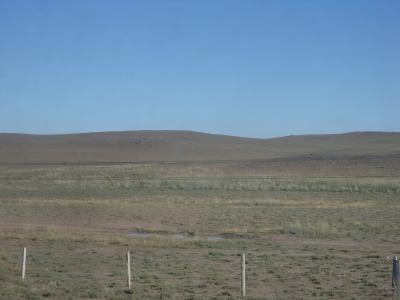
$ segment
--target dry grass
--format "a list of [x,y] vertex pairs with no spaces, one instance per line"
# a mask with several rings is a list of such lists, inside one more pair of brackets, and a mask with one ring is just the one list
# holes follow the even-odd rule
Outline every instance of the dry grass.
[[[400,178],[383,178],[339,177],[321,178],[292,176],[288,174],[280,179],[250,174],[230,177],[218,166],[182,166],[171,166],[146,164],[130,166],[28,167],[2,168],[0,175],[0,299],[131,299],[225,299],[240,298],[239,254],[245,251],[248,255],[249,296],[255,299],[352,299],[383,299],[390,295],[390,264],[383,258],[398,254],[400,224],[399,211]],[[138,238],[127,237],[129,232],[182,233],[197,237],[222,236],[225,240],[211,241],[204,239],[174,240],[160,237]],[[124,255],[128,249],[133,252],[134,294],[125,294],[125,266]],[[20,252],[23,245],[29,248],[27,282],[19,281]],[[165,178],[172,174],[189,177],[181,178]],[[212,178],[211,173],[219,170],[223,172]],[[190,177],[201,173],[202,179]],[[158,167],[162,177],[156,177]]]

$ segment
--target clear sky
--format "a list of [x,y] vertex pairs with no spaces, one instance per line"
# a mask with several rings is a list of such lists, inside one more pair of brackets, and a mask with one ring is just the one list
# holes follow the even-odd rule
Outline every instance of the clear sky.
[[50,133],[153,129],[170,129],[189,130],[257,137],[269,137],[293,134],[346,132],[351,131],[400,131],[400,0],[275,0],[179,0],[106,1],[94,0],[47,0],[30,1],[0,0],[0,132]]

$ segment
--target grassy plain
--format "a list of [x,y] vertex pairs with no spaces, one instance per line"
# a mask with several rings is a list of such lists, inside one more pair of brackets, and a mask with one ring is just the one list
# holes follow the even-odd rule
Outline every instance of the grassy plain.
[[[386,299],[391,297],[391,265],[386,256],[400,255],[400,169],[394,164],[376,160],[361,161],[309,161],[235,162],[160,164],[68,165],[10,165],[0,167],[0,299],[240,299],[240,253],[247,253],[248,299]],[[133,293],[126,292],[125,255],[128,249],[132,254]],[[24,246],[28,248],[27,278],[23,283],[20,279],[21,253]],[[144,238],[127,236],[132,232],[153,233],[157,235]],[[183,234],[187,239],[170,239],[168,235]],[[216,240],[208,240],[209,236],[224,238]]]

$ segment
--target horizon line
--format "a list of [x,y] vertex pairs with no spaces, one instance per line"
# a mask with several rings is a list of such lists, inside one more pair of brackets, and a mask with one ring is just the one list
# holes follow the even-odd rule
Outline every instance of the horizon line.
[[138,130],[121,130],[99,131],[66,132],[64,133],[61,132],[57,133],[38,133],[16,132],[6,132],[0,131],[0,135],[17,135],[40,136],[64,136],[81,135],[100,134],[104,134],[138,132],[173,132],[204,134],[209,135],[224,136],[240,138],[255,139],[271,139],[288,137],[305,136],[312,136],[335,135],[358,134],[362,133],[365,134],[393,134],[400,133],[400,131],[384,131],[380,130],[350,131],[340,132],[318,133],[294,134],[281,135],[277,136],[267,137],[257,137],[236,135],[220,133],[208,132],[204,131],[175,129],[140,129]]

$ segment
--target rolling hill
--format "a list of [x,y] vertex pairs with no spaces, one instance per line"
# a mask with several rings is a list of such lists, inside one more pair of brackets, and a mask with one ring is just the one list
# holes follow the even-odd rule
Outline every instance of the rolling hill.
[[196,161],[237,160],[259,160],[299,158],[304,159],[312,157],[381,156],[391,156],[400,157],[400,133],[378,132],[359,132],[340,134],[291,136],[268,139],[259,139],[210,134],[188,131],[125,131],[123,132],[108,132],[50,135],[39,135],[4,133],[0,134],[0,164],[8,164],[94,163],[141,162],[173,162]]

